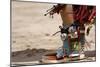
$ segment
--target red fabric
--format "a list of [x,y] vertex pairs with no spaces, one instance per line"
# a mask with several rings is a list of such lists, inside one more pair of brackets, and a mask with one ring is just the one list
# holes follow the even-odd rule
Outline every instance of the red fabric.
[[73,7],[74,13],[74,20],[80,22],[80,23],[84,22],[88,22],[91,21],[91,18],[92,20],[95,15],[96,17],[96,8],[97,7],[93,6],[93,9],[89,9],[90,6],[82,5],[81,6],[77,6]]
[[95,6],[93,10],[92,8],[92,12],[89,17],[88,20],[91,21],[91,20],[95,15],[96,17],[96,8]]

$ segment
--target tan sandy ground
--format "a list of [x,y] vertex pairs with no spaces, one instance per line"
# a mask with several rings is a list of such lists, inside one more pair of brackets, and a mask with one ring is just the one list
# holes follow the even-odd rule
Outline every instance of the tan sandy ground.
[[52,36],[52,34],[59,30],[58,26],[61,25],[62,21],[60,15],[55,14],[53,19],[48,16],[46,17],[43,15],[45,14],[47,9],[51,8],[53,4],[44,4],[43,2],[43,4],[31,2],[20,2],[12,1],[12,43],[11,48],[12,46],[12,51],[13,53],[11,58],[12,62],[22,62],[37,61],[41,59],[44,54],[49,52],[53,52],[57,49],[62,46],[62,42],[59,35],[61,34],[57,34],[56,36]]
[[53,19],[49,17],[45,17],[44,15],[46,12],[46,10],[52,7],[52,4],[43,4],[31,2],[14,2],[16,1],[12,2],[12,41],[13,39],[12,45],[13,43],[12,47],[12,51],[18,51],[26,49],[29,47],[30,48],[36,48],[40,49],[38,48],[51,49],[57,49],[57,47],[61,46],[61,41],[59,36],[56,36],[52,37],[51,35],[60,29],[57,27],[60,25],[62,21],[61,20],[60,16],[58,15],[56,15],[54,19]]

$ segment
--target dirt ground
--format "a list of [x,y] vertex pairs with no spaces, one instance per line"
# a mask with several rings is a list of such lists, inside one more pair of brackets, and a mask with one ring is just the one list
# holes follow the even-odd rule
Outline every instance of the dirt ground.
[[47,12],[45,11],[52,7],[52,4],[43,4],[31,2],[18,2],[14,1],[13,3],[12,1],[12,41],[13,39],[12,45],[13,43],[12,47],[12,51],[17,51],[24,50],[28,48],[35,48],[40,49],[38,48],[49,49],[57,49],[57,47],[61,46],[61,41],[59,36],[58,35],[54,36],[51,35],[53,34],[57,31],[59,31],[59,25],[61,25],[61,21],[62,22],[60,17],[59,15],[55,15],[55,19],[54,17],[53,19],[48,16],[44,16],[44,14]]
[[[52,7],[53,4],[49,4],[29,2],[24,2],[12,1],[12,43],[11,48],[12,46],[11,52],[12,50],[11,61],[14,62],[25,62],[36,61],[40,60],[45,53],[51,52],[55,52],[56,50],[57,49],[62,46],[62,42],[59,35],[61,34],[56,34],[58,35],[54,36],[51,35],[58,31],[59,31],[59,26],[60,24],[61,26],[62,22],[60,15],[55,14],[53,19],[48,16],[44,16],[44,15],[48,9]],[[95,34],[92,34],[89,36],[91,37],[93,35],[93,39],[95,39]],[[96,42],[93,42],[93,50],[95,50],[95,45],[94,43]],[[90,37],[89,40],[87,41],[91,42],[91,38]],[[95,30],[94,30],[90,32],[95,32]],[[87,38],[88,40],[88,37]]]

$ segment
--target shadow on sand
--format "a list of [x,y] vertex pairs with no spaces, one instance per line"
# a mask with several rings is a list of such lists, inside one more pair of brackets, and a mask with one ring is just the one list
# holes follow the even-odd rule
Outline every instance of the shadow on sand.
[[[12,52],[11,59],[12,62],[24,62],[37,61],[41,60],[43,55],[50,53],[55,53],[56,50],[52,50],[40,49],[25,49],[27,50],[20,51]],[[95,57],[96,55],[96,51],[85,51],[85,56],[88,57]]]
[[42,59],[42,56],[48,53],[54,53],[55,51],[56,50],[52,50],[40,49],[25,49],[27,50],[20,51],[12,52],[11,59],[12,62],[23,62],[34,61],[38,61]]

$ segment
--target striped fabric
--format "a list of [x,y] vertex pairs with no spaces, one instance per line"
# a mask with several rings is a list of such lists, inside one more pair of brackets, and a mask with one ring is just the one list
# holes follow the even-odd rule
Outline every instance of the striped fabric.
[[95,6],[91,6],[81,5],[79,6],[75,5],[73,6],[74,14],[74,20],[81,23],[84,22],[90,22],[96,15],[96,7]]

